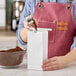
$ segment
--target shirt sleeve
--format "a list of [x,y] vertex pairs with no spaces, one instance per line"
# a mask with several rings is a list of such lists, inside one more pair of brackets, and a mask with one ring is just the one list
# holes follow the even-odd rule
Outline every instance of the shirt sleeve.
[[[75,25],[76,23],[76,0],[73,1],[74,7],[74,13]],[[76,48],[76,35],[73,40],[73,44],[71,46],[70,50],[72,50],[75,46]]]
[[31,0],[26,0],[26,2],[21,16],[20,19],[18,27],[16,34],[18,41],[20,44],[25,45],[26,43],[21,39],[20,34],[21,29],[24,28],[24,20],[27,15],[30,15],[31,11]]
[[73,40],[73,44],[71,46],[70,50],[72,50],[75,46],[76,48],[76,35]]

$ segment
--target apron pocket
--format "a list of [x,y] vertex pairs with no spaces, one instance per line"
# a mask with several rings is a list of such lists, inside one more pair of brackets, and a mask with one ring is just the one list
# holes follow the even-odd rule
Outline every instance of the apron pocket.
[[50,29],[51,27],[52,31],[48,31],[48,41],[52,43],[56,42],[55,41],[55,23],[54,22],[44,21],[42,21],[42,20],[38,22],[38,28],[46,28]]

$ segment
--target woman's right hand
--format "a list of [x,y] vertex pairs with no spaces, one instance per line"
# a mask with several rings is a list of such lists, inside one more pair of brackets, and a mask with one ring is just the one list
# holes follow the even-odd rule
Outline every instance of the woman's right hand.
[[[20,33],[21,39],[25,42],[27,42],[27,35],[28,31],[33,31],[29,28],[34,27],[35,27],[36,24],[35,23],[34,17],[33,19],[32,16],[27,16],[29,17],[25,18],[24,23],[24,28],[22,28]],[[33,20],[30,21],[30,25],[28,21],[29,18]]]
[[[24,21],[24,27],[21,31],[20,33],[21,39],[25,42],[27,42],[27,35],[28,31],[33,31],[29,28],[33,27],[36,28],[37,24],[37,23],[36,19],[31,16],[27,16]],[[32,20],[30,22],[27,20]]]
[[27,35],[28,31],[32,31],[30,30],[30,26],[29,26],[27,21],[25,19],[24,24],[24,28],[21,29],[20,35],[21,39],[25,42],[27,42]]

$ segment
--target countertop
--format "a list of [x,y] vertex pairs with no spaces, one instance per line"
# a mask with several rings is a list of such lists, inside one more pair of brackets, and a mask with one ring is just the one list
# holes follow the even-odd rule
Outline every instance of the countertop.
[[22,64],[17,67],[11,68],[0,67],[0,76],[76,76],[76,62],[75,62],[71,64],[66,68],[60,70],[50,71],[43,71],[31,70],[27,70],[26,63],[27,65],[27,60],[25,56],[24,59],[22,63]]
[[[39,71],[31,70],[27,70],[26,63],[27,65],[27,61],[26,54],[23,60],[22,64],[17,67],[11,68],[6,68],[0,67],[0,76],[76,76],[76,62],[75,62],[71,64],[66,68],[60,70],[50,71]],[[4,39],[0,37],[0,49],[12,48],[16,46],[16,38],[12,38],[11,36],[11,38],[7,38],[5,39],[4,37]],[[8,45],[7,46],[7,44],[8,44]],[[14,45],[14,46],[13,47],[13,45]]]

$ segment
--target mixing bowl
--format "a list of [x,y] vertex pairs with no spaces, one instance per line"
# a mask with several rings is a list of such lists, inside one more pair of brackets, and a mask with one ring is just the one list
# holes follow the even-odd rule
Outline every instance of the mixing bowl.
[[17,47],[12,49],[6,50],[0,50],[0,66],[11,66],[9,67],[13,66],[16,66],[22,63],[25,52],[24,50],[17,46]]

